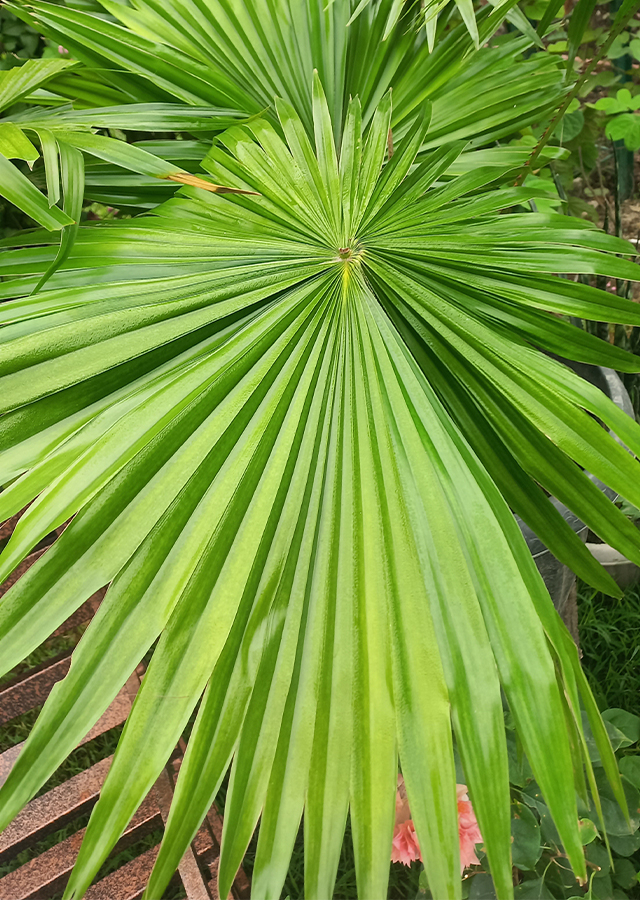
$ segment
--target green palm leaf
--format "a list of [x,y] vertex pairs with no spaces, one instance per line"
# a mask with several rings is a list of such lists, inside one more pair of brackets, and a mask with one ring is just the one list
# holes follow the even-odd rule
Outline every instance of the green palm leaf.
[[[0,129],[12,129],[13,140],[0,138],[0,154],[25,156],[32,162],[40,155],[26,134],[38,140],[45,163],[48,205],[33,191],[20,171],[7,172],[3,195],[46,228],[54,230],[67,226],[64,240],[47,272],[35,281],[39,289],[63,262],[77,233],[62,212],[50,209],[60,197],[58,149],[61,140],[78,147],[83,134],[94,128],[133,128],[140,130],[220,131],[241,114],[237,108],[255,114],[272,104],[274,93],[289,99],[310,128],[311,114],[307,85],[313,67],[318,65],[325,84],[334,92],[328,101],[337,130],[344,113],[343,98],[347,90],[366,101],[364,121],[368,120],[386,87],[393,83],[399,98],[395,108],[412,110],[406,103],[406,94],[434,98],[434,120],[429,147],[455,137],[471,137],[484,144],[516,128],[530,123],[559,97],[562,87],[556,63],[546,54],[522,64],[514,78],[505,79],[502,94],[495,95],[495,78],[501,68],[513,75],[513,56],[531,41],[527,38],[487,54],[479,67],[462,65],[473,44],[465,28],[461,25],[434,50],[391,14],[383,30],[387,37],[394,30],[394,41],[378,41],[376,61],[359,73],[359,64],[347,58],[346,25],[349,10],[342,4],[333,4],[321,17],[298,6],[280,10],[282,20],[264,29],[273,12],[266,2],[231,15],[222,4],[206,17],[206,29],[188,8],[176,5],[169,17],[165,4],[144,3],[135,11],[121,4],[104,4],[113,15],[106,17],[43,3],[11,7],[13,11],[69,48],[75,57],[98,69],[78,71],[78,63],[58,60],[33,60],[0,82],[0,105],[7,107],[19,99],[31,99],[55,109],[32,109],[12,115],[0,125]],[[104,152],[100,155],[144,177],[136,180],[115,171],[102,170],[113,193],[90,177],[87,195],[110,204],[152,208],[171,192],[151,179],[171,177],[172,169],[160,159],[153,164],[121,143],[101,137]],[[358,43],[376,44],[387,16],[384,3],[354,21]],[[487,40],[510,11],[501,4],[494,13],[480,16],[480,38]],[[61,97],[70,97],[81,105],[100,107],[83,112],[60,108]],[[473,106],[460,102],[460,93],[467,95],[473,81]],[[92,154],[97,144],[89,136],[82,150]],[[104,101],[120,100],[124,106],[104,108]],[[324,47],[327,39],[335,46],[329,55]]]
[[[433,50],[435,42],[438,15],[447,4],[447,0],[431,0],[421,3],[417,11],[416,4],[407,4],[405,0],[394,0],[389,9],[384,31],[383,40],[387,39],[403,16],[417,15],[421,17],[426,30],[429,49]],[[513,2],[502,0],[492,4],[500,9],[504,9],[504,13],[507,19],[524,33],[531,37],[534,35],[532,26],[524,15]],[[456,0],[456,5],[466,27],[477,48],[480,42],[474,7],[470,0]],[[371,4],[371,0],[360,0],[350,20],[349,25]],[[542,46],[536,35],[533,39]]]
[[[78,68],[78,63],[67,60],[29,60],[23,65],[0,74],[0,109],[6,112],[0,123],[0,165],[3,175],[0,194],[48,230],[62,230],[61,240],[54,257],[33,288],[38,291],[66,259],[76,239],[85,192],[84,161],[81,151],[151,179],[168,179],[178,183],[193,183],[210,190],[220,190],[220,186],[208,186],[205,180],[143,149],[112,138],[92,133],[95,128],[134,128],[133,117],[120,109],[96,109],[84,113],[58,107],[55,111],[30,108],[12,113],[11,109],[18,102],[25,100],[44,85],[50,88],[62,71]],[[136,104],[135,129],[140,130],[188,129],[194,132],[222,130],[242,114],[233,111],[207,107],[190,112],[173,104]],[[11,158],[25,160],[31,168],[41,154],[30,138],[39,143],[44,162],[47,193],[47,201],[24,174],[10,163]],[[57,208],[62,180],[64,209]]]
[[78,65],[70,60],[56,59],[42,59],[40,60],[28,60],[22,65],[0,73],[0,110],[4,110],[21,100],[35,89],[49,82],[63,71]]
[[[640,561],[639,534],[589,480],[589,471],[640,506],[636,461],[593,417],[607,424],[634,453],[640,453],[640,428],[545,351],[635,371],[638,361],[573,329],[555,314],[639,323],[638,305],[550,273],[568,271],[637,279],[631,246],[566,216],[523,215],[517,207],[538,195],[535,188],[512,188],[513,156],[485,152],[478,167],[463,141],[446,140],[445,112],[433,68],[431,90],[415,74],[427,44],[399,29],[381,42],[392,3],[373,5],[344,30],[356,4],[219,3],[215,15],[196,17],[189,3],[108,5],[125,25],[43,2],[30,5],[47,29],[153,84],[152,57],[157,60],[158,105],[171,93],[200,117],[202,104],[234,103],[247,114],[270,109],[222,132],[201,162],[206,175],[230,194],[187,185],[145,217],[81,228],[63,260],[38,232],[3,254],[0,381],[0,520],[30,504],[0,558],[1,581],[50,530],[72,518],[61,537],[7,593],[0,608],[0,658],[6,671],[26,656],[99,587],[110,584],[105,600],[74,653],[70,674],[55,687],[0,794],[0,823],[8,824],[101,715],[144,654],[158,641],[64,896],[80,898],[156,779],[193,713],[197,714],[147,898],[159,898],[231,766],[219,876],[224,897],[260,820],[253,894],[278,898],[302,816],[306,835],[305,897],[331,896],[347,815],[351,821],[360,897],[386,896],[399,761],[434,897],[460,897],[454,754],[457,745],[500,898],[512,896],[508,772],[502,694],[577,877],[586,877],[575,795],[593,781],[579,715],[584,705],[615,795],[625,804],[615,761],[572,643],[552,606],[509,507],[523,515],[557,555],[603,588],[611,584],[540,490],[554,492],[627,556]],[[61,167],[65,204],[77,204],[80,150],[153,177],[175,164],[135,146],[72,128]],[[432,53],[449,70],[451,92],[472,82],[454,52],[470,39],[463,28]],[[478,129],[478,142],[508,121],[500,100]],[[358,41],[371,41],[371,80],[352,61]],[[60,265],[39,294],[30,293],[54,262]],[[491,11],[477,21],[481,36],[498,20]],[[526,98],[527,116],[550,99]],[[389,159],[389,126],[397,130]]]

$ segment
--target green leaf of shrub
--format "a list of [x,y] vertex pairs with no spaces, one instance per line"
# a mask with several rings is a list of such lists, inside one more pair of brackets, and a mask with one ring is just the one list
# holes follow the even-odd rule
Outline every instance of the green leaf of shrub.
[[597,838],[599,834],[597,827],[590,819],[584,818],[580,818],[580,832],[583,845],[587,845]]
[[574,112],[566,113],[560,121],[553,134],[563,143],[567,143],[578,136],[582,130],[584,125],[584,113],[579,109]]
[[541,843],[540,828],[537,820],[529,808],[521,803],[513,803],[512,808],[511,830],[512,838],[512,855],[513,865],[520,869],[533,871],[542,851]]
[[640,789],[640,756],[634,755],[629,755],[622,758],[619,765],[620,771],[631,784],[633,784],[635,788]]
[[602,715],[604,721],[615,728],[615,731],[610,731],[610,736],[612,740],[612,744],[617,743],[619,747],[626,747],[640,740],[640,717],[624,710],[615,708],[611,708],[604,711]]
[[514,898],[522,898],[522,900],[553,900],[553,895],[549,890],[545,883],[543,878],[538,878],[525,881],[515,887],[514,894]]
[[620,859],[615,861],[615,871],[613,877],[615,883],[625,890],[630,890],[634,885],[638,883],[638,873],[634,864],[629,859]]
[[623,114],[616,116],[607,122],[605,129],[607,136],[612,140],[624,140],[626,148],[635,152],[640,148],[640,115],[634,114]]

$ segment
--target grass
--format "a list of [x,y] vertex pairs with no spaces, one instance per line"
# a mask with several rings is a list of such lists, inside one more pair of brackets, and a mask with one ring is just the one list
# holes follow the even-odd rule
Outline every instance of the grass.
[[601,709],[617,707],[640,716],[640,585],[628,588],[621,599],[608,597],[579,582],[578,593],[579,631],[583,666]]
[[7,722],[0,730],[0,753],[25,740],[30,732],[40,711],[41,707],[37,707]]
[[51,637],[35,650],[22,662],[13,669],[0,678],[0,686],[10,682],[33,669],[37,666],[75,647],[87,625],[83,624],[62,635]]

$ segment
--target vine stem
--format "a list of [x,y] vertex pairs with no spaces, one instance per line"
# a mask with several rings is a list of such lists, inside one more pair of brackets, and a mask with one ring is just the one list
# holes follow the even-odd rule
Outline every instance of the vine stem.
[[[609,35],[595,56],[577,80],[573,88],[567,95],[533,150],[530,156],[524,164],[521,172],[515,182],[516,186],[521,185],[528,172],[532,170],[542,151],[573,100],[578,94],[583,84],[607,52],[616,38],[623,30],[627,23],[640,8],[640,0],[625,4],[627,8],[614,25]],[[623,12],[623,6],[619,12]]]

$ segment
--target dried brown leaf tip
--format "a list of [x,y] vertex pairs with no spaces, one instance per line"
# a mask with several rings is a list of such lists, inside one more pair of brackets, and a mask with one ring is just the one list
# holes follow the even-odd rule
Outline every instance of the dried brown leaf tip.
[[215,193],[227,193],[246,194],[260,196],[258,192],[228,187],[215,184],[204,179],[196,175],[180,172],[165,176],[165,179],[174,181],[183,184],[200,188]]

